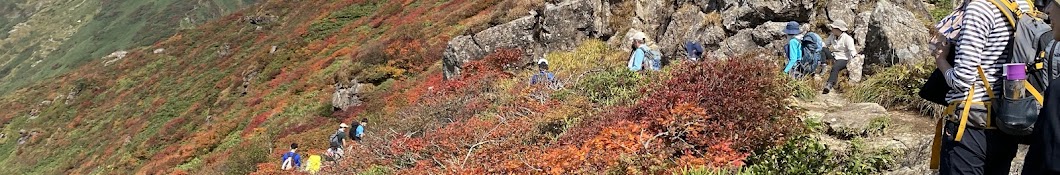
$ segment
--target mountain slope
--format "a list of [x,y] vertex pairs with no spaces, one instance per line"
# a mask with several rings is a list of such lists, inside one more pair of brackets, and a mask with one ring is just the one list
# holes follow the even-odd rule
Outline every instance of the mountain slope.
[[113,52],[151,44],[174,33],[178,30],[189,28],[254,3],[254,0],[223,1],[219,0],[174,0],[152,1],[118,0],[112,1],[92,0],[12,0],[0,2],[0,36],[0,67],[0,93],[6,93],[23,86],[73,69],[86,62],[100,58]]
[[[90,61],[66,74],[36,82],[3,98],[2,130],[6,137],[0,139],[0,163],[8,165],[0,169],[1,174],[38,174],[96,173],[111,174],[176,172],[244,174],[254,170],[259,162],[272,160],[271,151],[282,150],[281,141],[299,140],[307,151],[319,152],[325,143],[319,141],[338,121],[353,118],[347,114],[332,115],[328,99],[336,83],[356,78],[380,86],[422,72],[437,63],[448,37],[475,26],[485,25],[495,16],[505,16],[492,11],[503,1],[421,1],[390,2],[316,0],[312,1],[269,1],[208,23],[194,29],[184,30],[151,46],[131,49],[125,57]],[[129,35],[117,35],[121,41]]]

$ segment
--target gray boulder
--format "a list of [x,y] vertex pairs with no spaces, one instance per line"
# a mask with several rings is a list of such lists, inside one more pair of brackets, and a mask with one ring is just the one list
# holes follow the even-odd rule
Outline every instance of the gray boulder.
[[847,24],[851,24],[855,21],[855,16],[857,8],[858,2],[857,0],[832,0],[827,2],[826,6],[824,7],[825,11],[825,15],[829,21],[825,21],[828,23],[838,20],[844,20]]
[[867,135],[876,132],[881,131],[885,126],[875,126],[877,125],[886,123],[873,124],[877,118],[887,118],[888,114],[885,108],[875,103],[857,103],[847,105],[832,113],[826,114],[822,120],[828,127],[828,134],[841,138],[848,138]]
[[[725,58],[761,49],[765,49],[769,51],[776,52],[775,54],[780,54],[782,52],[781,48],[787,44],[785,43],[787,36],[782,31],[786,26],[787,22],[767,22],[752,29],[747,29],[741,30],[734,35],[720,42],[719,47],[714,51],[712,56],[720,58]],[[806,32],[809,28],[809,25],[802,25],[802,30]]]
[[927,27],[909,11],[902,8],[894,4],[887,0],[880,0],[877,4],[869,20],[864,53],[867,57],[864,64],[868,65],[879,64],[884,66],[888,66],[905,62],[922,57],[927,54],[927,44],[930,37]]
[[460,73],[460,66],[473,59],[477,59],[483,57],[496,49],[505,48],[511,48],[528,47],[533,48],[537,45],[534,36],[535,26],[538,21],[536,17],[528,16],[504,24],[489,28],[473,35],[467,35],[455,37],[450,41],[446,50],[443,54],[443,61],[445,77],[450,78]]
[[705,50],[717,49],[718,43],[725,39],[725,31],[718,24],[710,24],[704,19],[708,15],[698,10],[701,9],[691,4],[685,4],[671,16],[671,21],[667,24],[665,29],[659,37],[657,44],[664,55],[671,56],[675,58],[684,54],[683,45],[686,41],[694,41],[698,43],[705,44]]
[[336,83],[332,98],[332,105],[334,109],[345,110],[349,109],[349,107],[362,105],[362,101],[358,95],[360,93],[362,85],[355,79],[348,82],[350,83]]
[[[581,0],[571,0],[555,5],[547,4],[545,9],[540,18],[541,31],[538,32],[545,51],[566,50],[574,49],[582,41],[594,38],[600,38],[606,35],[611,35],[615,32],[608,28],[608,17],[610,10],[610,5],[603,1]],[[542,54],[548,52],[539,52]]]
[[729,31],[735,31],[756,26],[771,21],[796,21],[804,23],[809,22],[812,16],[814,16],[813,12],[814,6],[816,1],[808,0],[737,0],[735,1],[726,1],[728,7],[721,13],[723,18],[725,29]]
[[572,0],[556,4],[547,4],[543,12],[520,18],[510,22],[490,28],[474,34],[455,37],[449,42],[446,50],[443,54],[443,60],[444,74],[447,79],[457,77],[460,73],[461,66],[469,61],[482,58],[497,49],[508,48],[517,48],[523,50],[525,58],[532,58],[552,51],[572,49],[583,40],[613,35],[613,31],[607,27],[607,18],[610,6],[604,1]]

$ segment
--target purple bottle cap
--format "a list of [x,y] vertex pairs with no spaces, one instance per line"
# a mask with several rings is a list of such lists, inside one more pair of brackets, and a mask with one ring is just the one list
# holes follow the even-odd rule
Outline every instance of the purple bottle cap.
[[1021,63],[1017,63],[1015,64],[1005,64],[1005,72],[1006,80],[1026,80],[1026,65]]

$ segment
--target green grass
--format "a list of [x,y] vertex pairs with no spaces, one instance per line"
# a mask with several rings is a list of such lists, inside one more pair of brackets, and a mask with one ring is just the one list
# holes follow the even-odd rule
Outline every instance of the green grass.
[[327,18],[319,20],[310,25],[309,31],[305,37],[306,40],[317,40],[327,38],[333,33],[344,27],[349,23],[362,17],[370,15],[375,12],[378,7],[379,6],[371,2],[370,4],[357,4],[350,6],[338,11],[332,12]]
[[[176,0],[140,1],[129,0],[109,1],[105,3],[100,0],[87,0],[83,2],[79,0],[59,0],[37,14],[43,18],[6,20],[9,18],[0,18],[0,29],[6,38],[13,23],[28,22],[35,24],[45,24],[35,28],[28,28],[35,32],[27,36],[20,36],[21,40],[14,41],[18,46],[6,51],[0,51],[0,62],[10,59],[10,63],[0,66],[0,94],[4,94],[34,82],[70,71],[90,60],[97,59],[119,50],[127,50],[140,46],[150,45],[176,32],[184,18],[193,19],[199,23],[226,14],[251,3],[256,0],[231,1],[215,0],[201,2]],[[42,48],[58,48],[53,51],[35,55],[27,54],[42,50]],[[0,2],[0,9],[10,8],[12,2]],[[50,38],[55,38],[58,42],[45,42]],[[43,60],[35,67],[29,67],[38,61]],[[1,41],[0,45],[11,45]],[[68,26],[74,24],[73,28]]]

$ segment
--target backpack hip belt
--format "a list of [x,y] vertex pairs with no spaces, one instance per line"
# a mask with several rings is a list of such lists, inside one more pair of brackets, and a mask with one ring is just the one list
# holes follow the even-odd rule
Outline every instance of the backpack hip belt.
[[[975,86],[973,82],[964,101],[951,102],[947,107],[944,113],[945,117],[939,119],[936,123],[935,133],[932,145],[931,159],[929,165],[930,169],[939,169],[941,157],[941,144],[944,131],[943,131],[946,120],[955,122],[959,125],[957,131],[953,140],[958,142],[962,140],[963,134],[966,129],[970,111],[972,105],[981,105],[986,106],[987,111],[986,118],[986,125],[984,129],[997,129],[991,126],[991,114],[992,110],[990,102],[985,102],[973,101],[975,93]],[[977,67],[980,78],[984,82],[984,87],[991,100],[995,97],[991,86],[981,65]],[[962,111],[959,118],[954,118],[957,108],[963,105]]]

